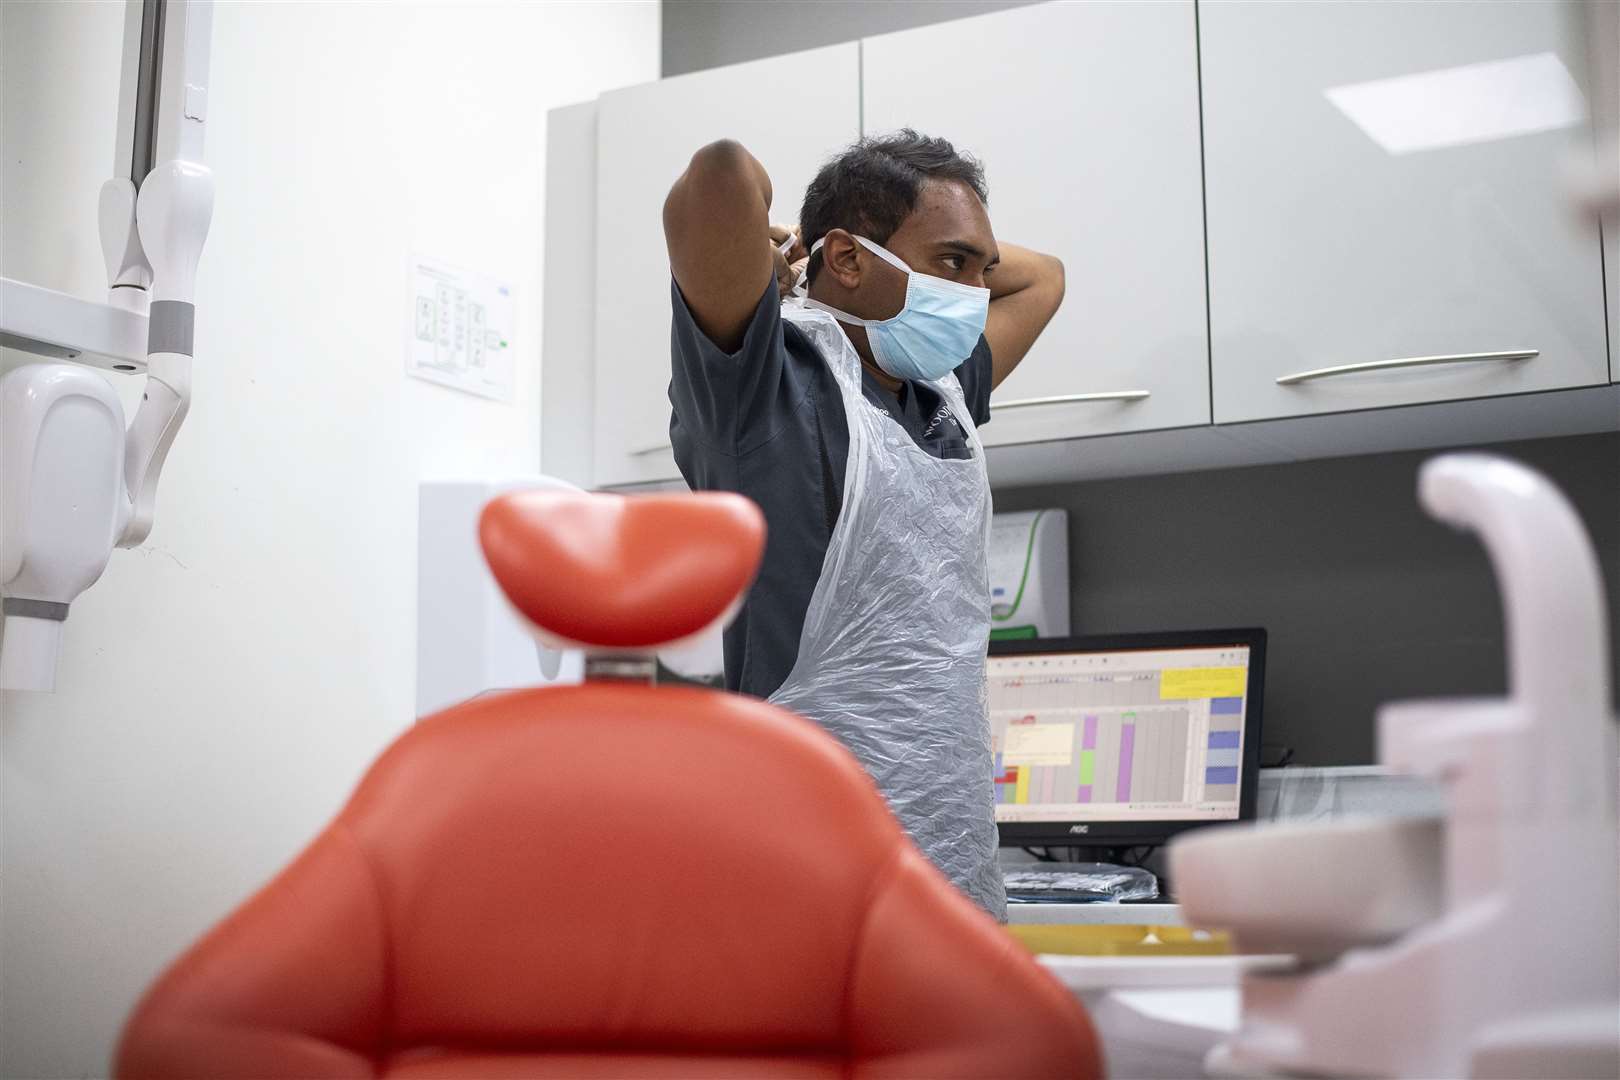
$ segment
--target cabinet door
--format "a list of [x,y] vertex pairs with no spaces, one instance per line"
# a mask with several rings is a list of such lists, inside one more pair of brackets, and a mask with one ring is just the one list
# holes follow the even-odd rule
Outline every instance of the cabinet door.
[[1604,241],[1607,293],[1608,337],[1610,353],[1610,382],[1620,383],[1620,215],[1610,215],[1602,229]]
[[1598,232],[1574,212],[1565,177],[1571,153],[1591,152],[1581,91],[1584,65],[1580,10],[1573,4],[1496,2],[1209,3],[1200,6],[1214,403],[1217,423],[1546,390],[1599,383],[1608,379]]
[[986,169],[991,220],[998,239],[1055,254],[1066,264],[1066,302],[1036,346],[992,398],[993,421],[983,432],[989,445],[1208,423],[1210,419],[1203,255],[1195,12],[1188,3],[1058,3],[1020,8],[865,40],[863,130],[870,135],[907,126],[948,139],[981,159]]
[[585,487],[592,486],[594,369],[592,364],[595,309],[596,101],[554,109],[548,113],[546,153],[544,315],[542,326],[540,468],[546,474]]
[[763,163],[771,178],[775,201],[772,220],[796,223],[803,193],[823,159],[859,137],[858,44],[850,43],[663,80],[602,95],[598,104],[594,475],[598,486],[678,479],[669,442],[671,356],[670,351],[669,263],[662,227],[662,206],[669,189],[699,147],[723,137],[739,140]]

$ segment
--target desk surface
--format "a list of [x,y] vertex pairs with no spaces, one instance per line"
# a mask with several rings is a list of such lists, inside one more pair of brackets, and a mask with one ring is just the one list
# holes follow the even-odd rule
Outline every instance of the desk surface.
[[1135,924],[1161,926],[1181,926],[1183,922],[1179,904],[1144,904],[1089,903],[1085,904],[1008,904],[1009,923],[1017,925],[1046,924],[1079,925],[1120,924]]

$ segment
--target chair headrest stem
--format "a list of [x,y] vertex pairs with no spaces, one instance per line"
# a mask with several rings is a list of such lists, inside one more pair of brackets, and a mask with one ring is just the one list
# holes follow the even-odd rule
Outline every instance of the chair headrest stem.
[[605,681],[630,682],[650,685],[656,682],[657,661],[655,657],[609,656],[589,656],[585,657],[584,677],[587,682]]

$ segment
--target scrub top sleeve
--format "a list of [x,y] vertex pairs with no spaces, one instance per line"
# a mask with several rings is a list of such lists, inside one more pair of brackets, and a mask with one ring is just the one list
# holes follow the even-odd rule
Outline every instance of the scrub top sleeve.
[[786,360],[777,283],[771,279],[745,330],[743,342],[733,354],[721,351],[696,324],[676,283],[671,281],[672,331],[672,377],[669,394],[675,417],[693,436],[714,450],[732,454],[742,452],[760,423],[773,413],[772,403],[782,390]]
[[990,401],[993,378],[992,358],[989,343],[982,333],[978,342],[968,359],[954,370],[958,379],[974,425],[982,426],[991,420]]

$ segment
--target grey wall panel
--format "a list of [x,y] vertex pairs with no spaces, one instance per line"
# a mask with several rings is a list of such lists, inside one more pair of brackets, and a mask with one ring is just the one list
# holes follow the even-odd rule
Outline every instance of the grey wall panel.
[[[804,0],[757,2],[753,0],[665,0],[662,9],[662,72],[665,77],[727,65],[1023,5],[1031,0]],[[814,84],[815,72],[784,70],[779,91],[786,110],[800,90]]]

